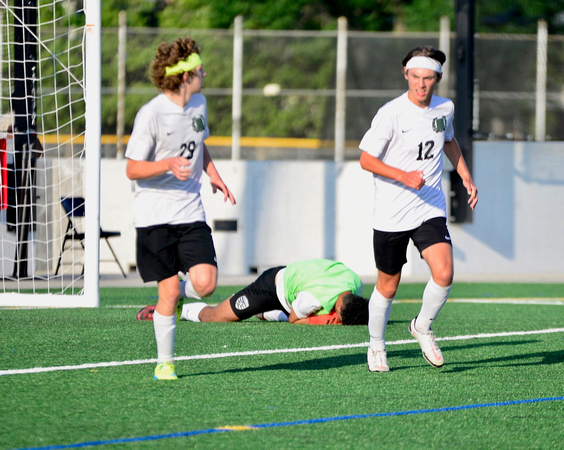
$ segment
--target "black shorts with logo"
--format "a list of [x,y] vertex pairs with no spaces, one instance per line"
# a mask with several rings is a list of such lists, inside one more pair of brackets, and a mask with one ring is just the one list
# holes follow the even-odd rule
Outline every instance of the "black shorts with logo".
[[423,222],[418,228],[411,230],[399,232],[387,232],[374,230],[373,239],[374,256],[377,269],[387,274],[392,275],[399,273],[404,265],[407,261],[406,254],[410,238],[418,250],[420,254],[427,248],[438,243],[447,243],[452,246],[450,235],[446,223],[446,218],[442,217],[437,217]]
[[286,266],[281,266],[266,270],[252,283],[235,294],[230,299],[230,305],[235,315],[241,320],[247,319],[257,314],[273,310],[284,310],[284,309],[277,296],[275,280],[278,272]]
[[144,282],[164,280],[180,272],[188,272],[192,266],[203,263],[212,265],[217,267],[216,255],[210,227],[204,222],[195,222],[190,224],[170,225],[160,225],[148,227],[137,228],[136,256],[139,273]]

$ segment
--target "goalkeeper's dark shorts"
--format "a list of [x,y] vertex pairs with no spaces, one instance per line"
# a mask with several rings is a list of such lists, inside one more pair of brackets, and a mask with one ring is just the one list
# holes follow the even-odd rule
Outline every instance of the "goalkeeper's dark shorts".
[[144,282],[165,280],[181,272],[189,272],[190,268],[198,264],[209,264],[217,267],[216,255],[210,227],[204,222],[195,222],[195,223],[175,225],[165,225],[137,228],[136,256],[139,273]]
[[279,266],[265,271],[252,283],[235,294],[230,299],[230,305],[235,315],[241,320],[247,319],[257,314],[273,310],[285,310],[277,297],[275,279],[279,271],[286,266]]

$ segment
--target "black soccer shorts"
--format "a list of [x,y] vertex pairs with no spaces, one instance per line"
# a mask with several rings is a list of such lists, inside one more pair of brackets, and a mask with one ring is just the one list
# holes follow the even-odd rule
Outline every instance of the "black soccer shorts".
[[285,310],[277,297],[275,280],[277,273],[285,266],[281,266],[266,270],[252,283],[235,294],[230,299],[230,305],[235,315],[241,320],[247,319],[257,314],[273,310]]
[[137,228],[136,256],[139,273],[144,282],[164,280],[180,272],[188,272],[191,267],[198,264],[209,264],[217,267],[216,255],[210,227],[204,222],[195,222],[195,223],[175,225],[165,225]]
[[377,269],[387,274],[392,275],[399,273],[404,265],[407,261],[406,254],[410,238],[418,250],[420,254],[427,248],[438,243],[447,243],[452,246],[450,235],[446,223],[446,218],[442,217],[436,217],[428,220],[422,223],[418,228],[411,230],[399,232],[387,232],[374,230],[373,239],[374,258]]

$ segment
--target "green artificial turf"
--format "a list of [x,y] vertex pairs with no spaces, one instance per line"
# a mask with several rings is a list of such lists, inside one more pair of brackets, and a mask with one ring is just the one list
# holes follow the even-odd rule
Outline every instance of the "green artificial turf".
[[[564,419],[564,306],[560,300],[552,304],[504,303],[447,303],[433,327],[438,338],[449,337],[453,340],[439,341],[446,363],[439,370],[428,365],[406,328],[409,323],[421,306],[416,300],[394,304],[387,331],[389,373],[369,373],[366,367],[367,327],[303,326],[250,320],[236,324],[178,322],[176,346],[178,381],[161,383],[152,379],[156,350],[152,323],[135,321],[137,306],[155,302],[156,288],[117,288],[101,290],[101,308],[0,310],[0,372],[13,369],[22,372],[0,375],[2,398],[0,409],[0,449],[78,444],[77,449],[92,441],[105,448],[423,448],[559,448],[564,440],[564,430],[559,425]],[[558,298],[558,285],[461,284],[452,298]],[[404,285],[401,298],[418,299],[423,285]],[[221,287],[213,296],[217,302],[237,289]],[[55,368],[46,372],[31,373],[32,368]]]

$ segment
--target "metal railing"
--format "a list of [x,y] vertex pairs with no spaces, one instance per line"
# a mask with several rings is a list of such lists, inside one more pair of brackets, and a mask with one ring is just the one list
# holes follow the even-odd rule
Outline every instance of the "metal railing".
[[[438,94],[455,99],[454,80],[454,34],[448,19],[441,18],[441,33],[391,33],[347,31],[346,19],[341,19],[337,31],[244,30],[242,19],[238,17],[232,30],[187,30],[122,28],[103,30],[103,52],[117,52],[102,56],[108,75],[104,80],[102,103],[107,111],[113,111],[110,102],[120,105],[123,123],[116,127],[119,154],[138,107],[156,94],[145,73],[158,42],[190,34],[201,44],[207,74],[205,94],[208,99],[209,119],[212,135],[231,139],[229,159],[249,158],[242,149],[243,137],[262,137],[308,139],[332,145],[334,160],[341,161],[348,158],[348,150],[359,141],[379,107],[407,89],[399,61],[409,49],[423,44],[443,47],[449,56]],[[548,36],[544,21],[539,21],[538,34],[482,34],[475,37],[475,81],[473,129],[476,139],[505,140],[564,140],[564,128],[560,126],[564,117],[564,36]],[[106,134],[113,125],[111,117],[104,125]]]

